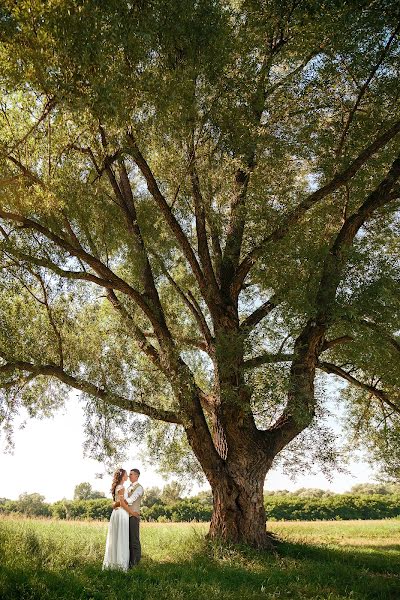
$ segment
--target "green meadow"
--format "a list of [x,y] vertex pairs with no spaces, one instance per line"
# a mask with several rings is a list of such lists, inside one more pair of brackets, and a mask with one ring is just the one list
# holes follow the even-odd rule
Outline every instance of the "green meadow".
[[280,540],[273,555],[244,547],[240,548],[208,543],[205,538],[207,524],[177,523],[143,523],[141,533],[144,556],[140,566],[126,574],[101,570],[107,526],[105,522],[82,522],[1,518],[0,524],[0,597],[4,600],[45,600],[50,599],[79,600],[210,600],[307,598],[316,600],[367,599],[400,599],[400,520],[328,522],[273,522],[269,527]]

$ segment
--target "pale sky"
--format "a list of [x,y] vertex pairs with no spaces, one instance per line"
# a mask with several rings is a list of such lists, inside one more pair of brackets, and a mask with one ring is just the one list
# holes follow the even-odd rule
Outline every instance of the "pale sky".
[[[96,474],[104,472],[103,465],[93,460],[84,458],[82,449],[84,437],[83,430],[84,416],[76,397],[71,397],[68,407],[57,412],[54,417],[42,420],[28,419],[25,428],[15,432],[15,450],[13,455],[3,453],[3,446],[0,438],[0,496],[15,500],[23,492],[31,493],[38,492],[50,503],[62,498],[72,498],[75,485],[85,481],[89,482],[93,488],[109,495],[110,479],[108,475],[101,479],[96,478]],[[268,475],[265,487],[270,490],[283,489],[293,490],[302,487],[315,487],[340,492],[348,491],[355,483],[373,482],[373,472],[364,462],[350,464],[351,475],[337,474],[330,483],[323,475],[305,476],[300,477],[294,482],[279,471],[273,471]],[[142,472],[140,480],[144,488],[155,486],[161,487],[167,482],[141,461],[139,451],[133,444],[129,461],[122,465],[127,469],[138,467]],[[200,488],[193,488],[193,494]]]

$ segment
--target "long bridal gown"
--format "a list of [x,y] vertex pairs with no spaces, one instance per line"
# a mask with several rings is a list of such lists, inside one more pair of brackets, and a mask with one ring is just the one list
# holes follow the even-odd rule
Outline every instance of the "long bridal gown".
[[[127,571],[129,566],[129,514],[124,508],[120,508],[114,509],[111,515],[109,524],[104,558],[103,563],[103,569],[117,569]],[[118,485],[115,490],[114,500],[117,498],[117,493],[120,489],[124,489],[122,485]],[[126,491],[123,496],[126,498]]]

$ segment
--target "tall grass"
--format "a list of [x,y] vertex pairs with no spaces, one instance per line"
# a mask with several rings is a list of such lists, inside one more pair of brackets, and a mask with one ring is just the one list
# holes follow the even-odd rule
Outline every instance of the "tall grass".
[[208,526],[204,524],[142,524],[141,534],[144,556],[139,566],[127,573],[101,571],[107,524],[96,522],[18,520],[0,519],[0,597],[5,600],[76,600],[221,600],[296,599],[333,600],[400,599],[400,520],[381,521],[274,523],[270,527],[282,541],[273,555],[249,549],[207,543],[204,536]]

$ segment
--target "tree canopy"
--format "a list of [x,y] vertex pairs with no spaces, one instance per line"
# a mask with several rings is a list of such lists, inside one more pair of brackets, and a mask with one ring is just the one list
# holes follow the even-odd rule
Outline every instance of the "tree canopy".
[[399,198],[399,15],[396,2],[202,0],[198,2],[170,1],[23,0],[17,4],[7,0],[1,4],[0,225],[0,338],[1,414],[6,430],[21,405],[33,415],[49,413],[65,400],[70,387],[82,391],[86,404],[90,451],[98,458],[111,453],[129,432],[145,433],[146,424],[123,411],[160,421],[150,433],[189,474],[195,468],[191,459],[177,451],[183,435],[214,489],[224,473],[238,484],[240,472],[257,463],[261,480],[278,454],[300,434],[314,454],[330,460],[335,450],[323,421],[331,409],[327,373],[349,384],[340,397],[346,406],[348,432],[368,444],[393,475],[398,466],[387,460],[399,446]]

